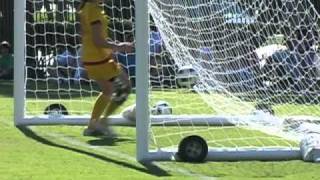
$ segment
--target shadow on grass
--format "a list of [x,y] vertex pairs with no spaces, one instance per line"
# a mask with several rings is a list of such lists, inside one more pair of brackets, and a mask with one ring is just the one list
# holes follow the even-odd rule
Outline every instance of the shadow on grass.
[[93,146],[115,146],[117,142],[135,142],[134,140],[127,138],[109,138],[105,137],[105,138],[96,139],[92,140],[89,140],[88,143],[89,144]]
[[145,173],[152,175],[161,177],[164,176],[171,176],[166,171],[160,168],[154,164],[150,162],[151,163],[145,163],[141,164],[146,168],[142,168],[129,163],[113,159],[97,154],[80,149],[63,145],[58,144],[38,135],[38,134],[30,129],[30,128],[22,126],[18,126],[20,127],[17,127],[25,136],[41,143],[50,146],[67,150],[82,154],[101,160],[101,161],[110,162],[120,166],[136,170]]

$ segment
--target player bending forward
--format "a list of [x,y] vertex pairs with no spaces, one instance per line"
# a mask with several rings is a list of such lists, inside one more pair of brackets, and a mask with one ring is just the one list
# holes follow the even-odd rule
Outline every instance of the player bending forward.
[[[102,92],[99,95],[94,105],[92,112],[90,121],[87,128],[84,130],[83,135],[88,136],[98,136],[102,135],[112,137],[116,136],[108,126],[107,117],[115,111],[127,98],[130,91],[130,85],[127,74],[122,70],[120,65],[113,60],[112,57],[114,51],[128,52],[132,51],[133,45],[132,43],[116,43],[105,40],[108,38],[108,17],[102,13],[103,11],[99,4],[102,0],[82,0],[79,10],[83,48],[82,59],[84,67],[87,71],[89,78],[95,80],[99,86]],[[104,111],[105,113],[105,118],[100,118]]]

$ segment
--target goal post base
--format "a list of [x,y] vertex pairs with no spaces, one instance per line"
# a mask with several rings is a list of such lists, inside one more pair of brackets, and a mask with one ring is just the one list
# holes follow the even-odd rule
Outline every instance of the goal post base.
[[[237,117],[227,116],[203,115],[162,115],[158,116],[151,116],[151,121],[153,126],[158,126],[162,125],[171,126],[209,126],[207,125],[214,126],[233,126],[233,122],[237,121]],[[83,116],[85,115],[69,115],[65,116],[61,115],[42,115],[40,116],[27,116],[23,119],[16,121],[16,126],[23,125],[83,125],[87,125],[89,121],[90,115]],[[135,126],[135,121],[131,121],[124,118],[120,115],[114,115],[109,117],[109,124],[119,126]]]
[[[273,161],[296,160],[302,160],[301,152],[299,148],[286,148],[282,149],[280,148],[252,149],[238,148],[240,149],[234,148],[209,148],[208,154],[205,161],[254,161],[252,160],[260,161]],[[152,151],[146,154],[142,160],[137,160],[141,162],[146,161],[179,161],[179,157],[177,155],[177,149],[168,150]]]
[[[295,160],[302,160],[302,155],[300,148],[264,148],[260,147],[256,148],[217,148],[209,147],[208,155],[205,160],[208,161],[247,161],[251,160],[268,161]],[[170,119],[168,116],[151,116],[152,126],[160,126],[164,124],[168,126],[227,126],[225,125],[233,126],[236,119],[238,119],[234,116],[225,116],[203,115],[170,115]],[[20,121],[16,126],[48,125],[72,125],[83,126],[88,124],[90,116],[70,116],[72,115],[64,116],[56,116],[43,115],[35,117],[28,116]],[[151,151],[147,152],[137,160],[140,162],[151,161],[179,161],[179,157],[177,155],[178,150],[174,149],[164,148],[158,151]],[[136,122],[127,120],[120,115],[110,116],[110,124],[116,126],[123,126],[134,127]],[[241,119],[244,117],[239,117],[237,118]]]

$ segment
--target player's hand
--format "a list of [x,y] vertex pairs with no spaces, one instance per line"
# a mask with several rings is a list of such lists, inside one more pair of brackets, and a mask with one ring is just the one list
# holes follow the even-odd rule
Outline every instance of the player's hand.
[[126,42],[122,42],[124,43],[119,43],[118,46],[118,51],[130,53],[131,52],[133,52],[134,46],[134,44],[132,43]]

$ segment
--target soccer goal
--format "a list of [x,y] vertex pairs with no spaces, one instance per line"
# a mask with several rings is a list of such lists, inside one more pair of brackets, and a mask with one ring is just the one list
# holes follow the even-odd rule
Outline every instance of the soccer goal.
[[[319,38],[319,15],[310,0],[295,0],[291,1],[279,0],[260,1],[254,0],[199,0],[195,1],[141,0],[109,0],[102,3],[102,9],[109,17],[109,26],[108,31],[110,38],[116,41],[135,41],[136,48],[134,53],[116,53],[115,57],[128,73],[134,89],[129,100],[128,105],[136,102],[136,123],[120,115],[111,116],[111,122],[115,125],[136,125],[137,133],[137,157],[138,161],[157,160],[213,160],[217,161],[254,160],[283,160],[302,159],[316,161],[309,155],[319,153],[316,148],[311,147],[319,144],[316,134],[320,133],[319,103],[320,81],[320,62],[318,50]],[[78,60],[81,47],[79,24],[75,13],[80,1],[75,0],[61,1],[27,0],[23,3],[15,0],[15,125],[55,125],[59,124],[80,125],[87,124],[92,106],[99,90],[95,82],[87,79]],[[67,65],[59,63],[66,61]]]

